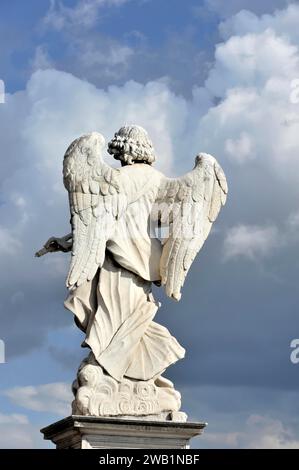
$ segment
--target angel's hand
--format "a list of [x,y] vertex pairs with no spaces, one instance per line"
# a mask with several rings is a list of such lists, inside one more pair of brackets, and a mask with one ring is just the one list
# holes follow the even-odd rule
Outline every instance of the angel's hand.
[[60,251],[65,252],[71,251],[72,247],[72,234],[69,234],[65,236],[60,238],[56,237],[52,237],[48,239],[48,240],[44,245],[42,249],[35,253],[35,257],[40,257],[48,253]]

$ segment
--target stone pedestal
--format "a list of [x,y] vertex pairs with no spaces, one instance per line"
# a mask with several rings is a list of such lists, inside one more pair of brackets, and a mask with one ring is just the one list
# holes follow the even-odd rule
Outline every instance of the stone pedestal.
[[74,415],[52,424],[40,431],[44,434],[44,439],[49,439],[55,444],[57,449],[138,449],[180,449],[189,448],[190,439],[202,433],[207,423],[191,422],[159,421],[153,421],[140,419],[106,418],[102,417],[82,416]]

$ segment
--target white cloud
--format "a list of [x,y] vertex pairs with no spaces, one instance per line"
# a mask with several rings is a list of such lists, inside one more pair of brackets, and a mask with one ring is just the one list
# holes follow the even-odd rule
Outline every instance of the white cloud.
[[[252,31],[245,22],[239,24],[238,31],[216,47],[215,62],[206,81],[206,86],[212,95],[220,98],[219,105],[210,108],[199,124],[199,137],[204,147],[213,153],[221,155],[224,150],[232,160],[235,142],[245,145],[245,155],[250,145],[254,148],[258,165],[255,170],[262,172],[262,167],[267,168],[269,173],[273,171],[281,177],[289,178],[295,186],[295,176],[299,169],[297,137],[299,131],[298,105],[291,102],[292,84],[299,75],[298,35],[290,31],[288,36],[279,32],[278,28],[271,27],[271,21],[275,25],[279,18],[284,18],[285,11],[281,11],[272,16],[268,15],[267,27],[262,27]],[[240,159],[237,154],[234,160],[248,162],[247,158]],[[242,136],[246,135],[251,139],[245,142]]]
[[34,56],[32,62],[32,68],[35,72],[35,70],[51,68],[53,65],[53,63],[51,59],[45,46],[41,45],[40,45],[36,47]]
[[223,244],[223,254],[225,260],[242,257],[252,260],[257,258],[273,256],[277,249],[288,247],[292,249],[297,249],[299,239],[298,235],[299,219],[299,210],[288,215],[283,222],[281,220],[279,227],[275,225],[265,225],[261,226],[240,224],[232,227],[226,231],[226,233]]
[[269,28],[277,34],[297,43],[298,43],[299,39],[298,23],[299,19],[299,6],[293,2],[285,9],[275,11],[272,15],[266,14],[259,16],[249,11],[243,10],[220,24],[220,31],[224,40],[232,36],[238,36],[246,34],[258,34],[263,32]]
[[[59,38],[64,44],[63,58],[57,61],[57,67],[66,70],[70,70],[79,76],[87,77],[93,82],[109,83],[113,80],[118,80],[125,76],[135,56],[136,48],[130,46],[127,41],[128,37],[116,38],[111,35],[101,33],[101,28],[97,27],[102,24],[99,20],[102,12],[107,15],[107,8],[118,7],[132,0],[79,0],[72,6],[65,6],[64,2],[59,2],[55,0],[51,0],[50,7],[40,24],[41,31],[46,33],[48,29],[53,29],[59,34]],[[35,55],[32,61],[33,70],[49,68],[54,66],[54,62],[43,45],[36,47]]]
[[258,14],[266,12],[273,12],[277,8],[283,7],[287,4],[289,0],[262,0],[264,1],[256,0],[232,0],[228,1],[218,0],[205,0],[204,4],[204,8],[207,8],[223,17],[229,17],[237,13],[241,10],[246,9],[256,12]]
[[219,447],[255,449],[299,449],[299,441],[291,430],[284,426],[284,425],[280,420],[271,418],[266,416],[254,415],[250,415],[242,429],[237,431],[224,433],[225,432],[211,433],[207,432],[204,437],[205,441],[212,447],[215,448]]
[[[224,43],[217,46],[215,55],[216,59],[215,65],[206,81],[206,85],[216,96],[225,97],[228,90],[236,87],[241,88],[250,88],[259,90],[263,90],[271,79],[276,78],[283,80],[287,79],[289,84],[290,77],[297,77],[299,63],[297,46],[290,43],[288,39],[278,36],[270,28],[264,31],[256,33],[244,33],[239,36],[232,36]],[[275,49],[275,55],[272,54]]]
[[122,65],[126,64],[129,58],[133,53],[132,49],[126,46],[122,46],[118,44],[112,44],[110,50],[106,50],[105,52],[99,51],[92,47],[91,49],[85,49],[85,53],[82,59],[82,64],[88,67],[95,65],[112,66],[118,65]]
[[0,413],[0,433],[1,437],[0,444],[0,449],[29,449],[47,447],[49,446],[43,442],[41,435],[39,431],[39,426],[31,424],[27,416],[22,414],[4,414]]
[[27,409],[36,411],[54,413],[58,415],[65,416],[70,415],[70,406],[72,398],[71,388],[69,384],[63,383],[53,383],[49,384],[35,386],[15,387],[7,390],[3,392],[15,405],[23,407]]
[[281,241],[277,228],[273,226],[260,227],[260,226],[239,225],[230,229],[229,229],[226,235],[223,248],[224,252],[224,257],[226,260],[234,258],[243,257],[253,259],[262,256],[272,255],[273,249],[280,245]]
[[108,7],[119,6],[131,0],[79,0],[74,7],[67,7],[62,2],[54,0],[50,0],[50,7],[44,19],[44,24],[47,26],[59,31],[69,26],[76,26],[88,28],[93,26],[97,22],[101,8]]
[[227,139],[225,143],[225,150],[229,158],[234,161],[241,163],[241,164],[248,160],[254,159],[256,155],[255,154],[254,144],[251,137],[245,132],[241,132],[240,137],[234,140],[232,139]]
[[92,75],[94,79],[106,77],[110,79],[120,79],[129,67],[130,62],[134,55],[134,49],[115,40],[102,37],[86,38],[80,38],[74,37],[72,47],[75,48],[80,61],[80,67],[85,70],[89,70],[90,75]]
[[26,416],[22,414],[13,414],[7,415],[9,414],[4,414],[0,413],[0,425],[7,424],[28,424],[29,421],[28,420],[27,416]]

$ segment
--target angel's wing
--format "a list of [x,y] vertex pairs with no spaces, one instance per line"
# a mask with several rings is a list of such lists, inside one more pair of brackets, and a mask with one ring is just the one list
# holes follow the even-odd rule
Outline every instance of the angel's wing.
[[79,138],[72,142],[65,154],[63,168],[64,184],[69,193],[73,242],[71,264],[66,284],[70,288],[81,285],[84,281],[93,279],[97,270],[104,262],[106,243],[113,230],[115,221],[125,209],[127,203],[126,192],[122,191],[124,176],[117,170],[104,163],[101,156],[105,141],[103,136],[95,131]]
[[196,156],[194,169],[182,177],[174,179],[165,178],[162,182],[158,193],[157,204],[159,222],[168,232],[162,241],[163,247],[160,265],[161,280],[167,295],[177,300],[181,297],[181,289],[189,269],[196,255],[202,247],[221,208],[225,204],[228,189],[226,179],[223,171],[215,158],[210,155],[202,153]]

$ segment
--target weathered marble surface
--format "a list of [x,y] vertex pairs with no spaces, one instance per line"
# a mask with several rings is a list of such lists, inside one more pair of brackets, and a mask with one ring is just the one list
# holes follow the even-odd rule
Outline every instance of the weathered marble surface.
[[166,328],[153,321],[160,304],[152,296],[152,283],[163,286],[167,295],[176,300],[180,300],[182,287],[189,269],[196,255],[202,247],[222,206],[226,202],[227,185],[224,173],[213,156],[201,153],[196,157],[194,169],[182,177],[173,179],[168,178],[154,168],[155,152],[146,131],[138,126],[127,126],[120,129],[108,145],[108,152],[121,162],[122,168],[113,168],[103,162],[102,153],[105,141],[101,134],[94,132],[76,139],[66,151],[63,170],[65,186],[69,193],[72,233],[62,238],[52,237],[36,255],[40,256],[51,251],[71,251],[71,262],[67,283],[70,293],[65,305],[74,315],[77,326],[86,334],[83,346],[90,348],[91,354],[80,367],[73,388],[75,396],[73,407],[74,413],[99,416],[159,416],[164,419],[178,412],[180,407],[180,396],[171,383],[162,377],[168,366],[184,356],[184,350]]
[[119,449],[123,448],[128,449],[180,449],[189,448],[190,439],[201,434],[206,426],[206,423],[185,423],[169,421],[160,422],[154,421],[146,421],[137,419],[133,420],[127,420],[111,418],[80,416],[70,416],[47,427],[41,430],[44,435],[44,439],[49,439],[56,445],[57,449],[110,449],[115,448]]
[[137,416],[141,417],[151,415],[151,418],[170,420],[174,419],[178,421],[186,421],[187,417],[185,413],[179,412],[181,401],[180,393],[174,390],[173,384],[168,380],[161,377],[144,381],[124,378],[119,382],[104,371],[94,358],[93,353],[91,353],[80,365],[77,378],[73,384],[73,390],[75,398],[72,405],[72,411],[74,415],[108,416]]

